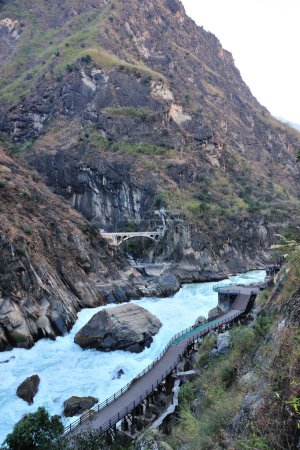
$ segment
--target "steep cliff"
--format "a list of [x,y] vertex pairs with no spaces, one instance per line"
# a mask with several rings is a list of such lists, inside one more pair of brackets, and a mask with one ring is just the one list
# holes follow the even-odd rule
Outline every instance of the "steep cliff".
[[30,347],[37,340],[43,337],[53,338],[67,332],[75,322],[79,310],[84,307],[94,307],[108,302],[109,296],[116,301],[121,286],[121,302],[138,293],[132,285],[127,284],[128,278],[138,276],[123,257],[111,249],[96,230],[66,202],[55,195],[46,187],[36,172],[32,172],[17,160],[9,156],[1,143],[0,150],[0,328],[0,350],[16,347]]
[[149,229],[166,222],[168,231],[159,245],[147,251],[148,257],[177,263],[177,275],[183,280],[204,279],[211,276],[260,266],[267,257],[266,252],[276,233],[292,220],[299,221],[299,167],[296,157],[300,144],[299,133],[271,117],[268,111],[259,104],[241,78],[232,57],[212,34],[195,25],[178,0],[95,0],[7,1],[0,2],[0,31],[4,44],[0,50],[1,69],[0,90],[0,129],[12,142],[12,151],[19,153],[44,176],[47,183],[59,195],[63,196],[95,226],[106,230]]
[[78,1],[47,1],[22,2],[15,0],[11,2],[2,1],[0,13],[0,31],[5,43],[1,49],[2,72],[0,87],[1,111],[0,128],[15,141],[25,143],[29,161],[47,176],[47,181],[58,193],[72,198],[73,205],[95,224],[108,229],[121,228],[128,220],[139,224],[148,213],[164,205],[168,211],[183,213],[193,224],[205,223],[212,231],[212,215],[218,219],[225,215],[248,217],[255,211],[268,222],[282,221],[292,213],[298,205],[299,177],[296,156],[300,142],[298,133],[276,120],[258,103],[242,80],[231,56],[213,35],[196,26],[186,15],[178,0]]
[[[209,449],[229,448],[235,450],[246,448],[257,449],[299,449],[299,404],[300,400],[299,365],[299,260],[299,230],[296,229],[298,240],[297,248],[290,243],[285,249],[290,253],[288,260],[267,290],[263,291],[256,300],[253,313],[228,332],[208,335],[199,346],[198,353],[191,355],[186,365],[190,368],[197,368],[198,374],[192,382],[184,384],[181,389],[178,416],[172,418],[161,428],[168,436],[157,434],[151,437],[153,441],[153,448],[160,448],[159,442],[165,440],[170,444],[172,449],[183,450],[190,448]],[[139,450],[147,440],[147,434],[132,447]]]

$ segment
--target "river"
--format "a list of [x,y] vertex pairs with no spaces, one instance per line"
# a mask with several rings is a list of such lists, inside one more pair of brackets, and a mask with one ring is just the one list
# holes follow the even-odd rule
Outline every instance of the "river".
[[[84,309],[78,315],[78,319],[70,333],[53,341],[46,339],[40,340],[31,350],[19,349],[0,353],[0,439],[0,445],[16,423],[24,414],[35,411],[40,406],[45,406],[51,415],[56,414],[61,415],[64,400],[73,395],[82,396],[94,396],[101,402],[125,385],[156,358],[174,334],[192,325],[199,315],[207,316],[209,310],[217,305],[217,294],[213,290],[213,286],[220,284],[240,283],[247,284],[263,281],[266,271],[254,271],[235,276],[220,282],[210,282],[184,285],[174,296],[166,298],[144,298],[132,301],[148,310],[159,318],[163,325],[153,341],[151,347],[138,354],[133,354],[122,351],[103,353],[96,350],[83,350],[73,342],[75,333],[97,312],[104,308]],[[37,373],[41,379],[39,391],[34,400],[34,404],[30,406],[16,396],[16,389],[25,378]],[[125,373],[121,378],[112,380],[115,373],[121,367]],[[63,419],[66,425],[75,419]],[[106,308],[112,308],[117,305],[107,305]],[[11,360],[7,363],[1,363],[6,360]]]

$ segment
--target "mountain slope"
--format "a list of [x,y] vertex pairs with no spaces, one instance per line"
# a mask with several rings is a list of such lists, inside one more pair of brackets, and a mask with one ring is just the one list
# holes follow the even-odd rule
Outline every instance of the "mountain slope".
[[[273,238],[273,234],[292,219],[299,219],[299,167],[295,159],[300,145],[299,133],[271,117],[268,111],[259,104],[243,81],[230,55],[213,35],[196,26],[186,15],[181,3],[176,0],[79,1],[75,0],[21,2],[2,2],[0,31],[7,41],[0,55],[3,66],[0,88],[1,110],[0,129],[15,141],[23,143],[17,149],[26,151],[26,157],[47,179],[56,192],[69,198],[74,206],[94,224],[107,229],[121,229],[133,223],[140,228],[157,226],[155,210],[164,208],[170,232],[163,243],[153,251],[158,258],[188,262],[188,267],[197,269],[196,279],[202,271],[225,272],[257,266]],[[3,20],[11,19],[10,25]]]
[[8,155],[4,143],[0,143],[0,307],[0,351],[13,347],[31,347],[36,340],[45,337],[54,338],[67,332],[75,322],[78,311],[84,307],[95,307],[106,303],[118,287],[122,287],[125,296],[136,295],[135,287],[126,285],[126,280],[132,271],[123,257],[111,250],[96,230],[92,229],[86,220],[65,202],[52,193],[44,184],[36,172],[31,171],[17,160]]

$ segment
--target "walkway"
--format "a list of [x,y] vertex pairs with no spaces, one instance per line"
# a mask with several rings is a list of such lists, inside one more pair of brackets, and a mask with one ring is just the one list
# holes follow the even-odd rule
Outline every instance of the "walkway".
[[247,309],[252,296],[258,293],[260,289],[253,287],[234,287],[228,288],[232,294],[237,294],[237,297],[230,311],[217,319],[196,327],[191,327],[175,335],[158,358],[130,383],[103,403],[96,406],[90,411],[82,416],[73,424],[66,428],[67,435],[71,437],[76,434],[92,430],[104,433],[114,426],[124,417],[131,412],[149,396],[157,387],[176,367],[182,358],[188,346],[211,331],[231,322],[244,313]]

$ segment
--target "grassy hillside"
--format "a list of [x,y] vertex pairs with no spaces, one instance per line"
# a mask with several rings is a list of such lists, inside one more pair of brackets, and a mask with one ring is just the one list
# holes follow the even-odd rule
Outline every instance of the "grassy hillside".
[[[299,163],[297,157],[300,146],[300,134],[274,118],[259,104],[243,81],[230,55],[213,35],[196,26],[186,15],[180,2],[163,0],[139,2],[131,0],[125,2],[97,0],[31,1],[1,2],[0,21],[8,18],[15,23],[17,38],[0,23],[0,31],[5,34],[4,45],[0,52],[2,67],[0,82],[0,130],[11,139],[13,152],[21,154],[46,175],[47,181],[60,194],[71,197],[89,188],[73,178],[77,171],[92,166],[99,175],[102,165],[116,168],[122,180],[129,176],[133,186],[148,193],[148,210],[163,206],[172,214],[182,215],[206,235],[204,241],[210,238],[210,230],[216,230],[218,235],[226,237],[229,220],[233,218],[238,225],[246,217],[260,226],[271,224],[275,232],[288,224],[289,219],[299,221]],[[54,170],[56,159],[66,167]]]

